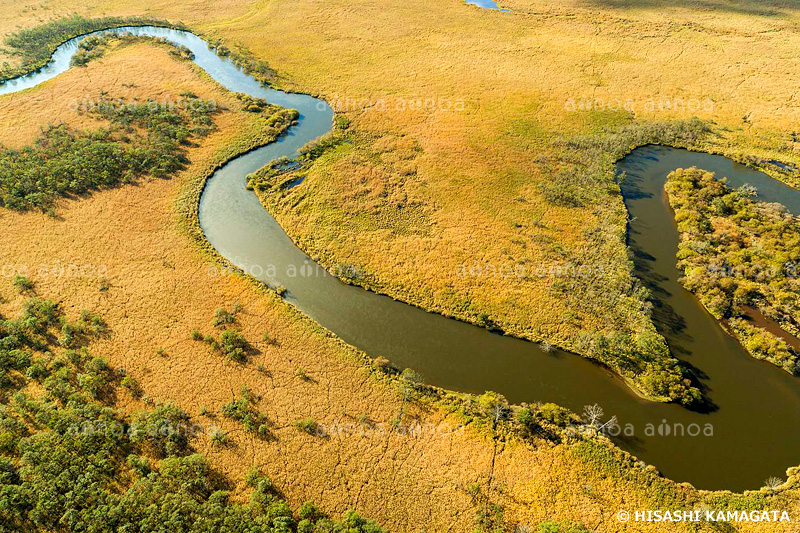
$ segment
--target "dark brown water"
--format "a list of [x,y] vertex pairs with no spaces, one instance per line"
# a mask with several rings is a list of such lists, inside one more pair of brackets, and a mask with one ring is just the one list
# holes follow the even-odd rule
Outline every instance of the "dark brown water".
[[800,353],[800,340],[781,327],[779,323],[772,319],[765,316],[761,310],[755,307],[749,306],[743,306],[743,317],[753,325],[760,328],[765,329],[786,342],[789,347]]
[[[207,238],[223,256],[271,286],[285,285],[288,300],[325,327],[372,356],[385,356],[401,367],[413,367],[431,384],[466,392],[498,391],[514,402],[555,402],[581,413],[583,406],[597,403],[631,435],[616,438],[619,445],[659,468],[666,476],[704,488],[749,489],[760,487],[768,476],[783,475],[786,468],[800,463],[800,381],[773,365],[752,359],[677,281],[676,258],[678,235],[662,189],[667,174],[675,168],[695,165],[730,177],[732,185],[750,183],[758,187],[762,200],[783,202],[794,214],[800,212],[800,194],[762,174],[732,163],[725,158],[660,147],[638,148],[618,165],[629,176],[624,185],[625,200],[633,219],[630,225],[630,246],[636,252],[638,273],[655,294],[657,323],[677,357],[692,365],[713,407],[704,413],[639,399],[620,379],[584,358],[564,352],[546,353],[533,343],[502,336],[344,284],[321,269],[294,245],[283,230],[245,187],[246,176],[279,156],[293,156],[300,146],[330,130],[333,112],[325,102],[304,95],[288,94],[262,87],[229,61],[210,52],[203,40],[187,32],[148,27],[131,29],[139,34],[163,37],[191,48],[198,64],[227,89],[248,93],[300,111],[300,123],[279,141],[233,160],[212,175],[201,199],[200,221]],[[59,48],[49,69],[0,87],[0,95],[31,87],[66,70],[77,46],[78,38]],[[713,429],[713,436],[706,436],[708,423]]]

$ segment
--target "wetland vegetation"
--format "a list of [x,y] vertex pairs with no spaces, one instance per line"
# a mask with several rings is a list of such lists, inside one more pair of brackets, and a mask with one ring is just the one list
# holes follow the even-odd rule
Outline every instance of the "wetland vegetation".
[[45,24],[23,29],[6,37],[4,41],[7,48],[3,51],[8,55],[16,59],[15,65],[5,61],[0,68],[0,83],[44,68],[49,62],[56,48],[66,41],[77,36],[104,29],[127,26],[139,26],[150,25],[172,27],[183,27],[159,19],[144,17],[119,17],[113,16],[88,18],[78,15],[59,19]]
[[176,106],[167,107],[156,101],[120,104],[102,93],[93,107],[85,112],[104,123],[104,127],[86,131],[78,131],[65,125],[51,125],[45,129],[34,143],[21,149],[0,148],[0,207],[18,210],[34,209],[51,210],[57,198],[85,194],[99,189],[132,182],[144,176],[165,178],[186,166],[186,146],[191,142],[206,135],[214,129],[213,117],[217,105],[189,96],[183,96]]
[[[547,260],[583,259],[582,254],[609,267],[610,280],[559,280],[548,287],[546,297],[565,302],[572,311],[566,317],[573,329],[587,329],[588,335],[538,330],[535,324],[530,331],[515,330],[514,323],[523,324],[530,319],[523,311],[506,323],[503,312],[486,306],[480,293],[463,300],[454,286],[444,293],[433,292],[431,308],[477,323],[537,340],[547,339],[600,360],[630,379],[651,398],[687,403],[694,401],[698,393],[675,358],[666,351],[664,341],[653,331],[645,291],[632,279],[627,254],[618,254],[624,239],[618,201],[619,193],[612,166],[616,154],[623,154],[641,142],[662,142],[695,147],[710,132],[701,121],[686,121],[670,125],[639,124],[627,127],[599,127],[590,135],[565,136],[552,154],[535,159],[542,175],[558,175],[562,188],[541,180],[513,192],[512,210],[526,205],[511,216],[504,211],[496,218],[517,232],[501,255],[514,260],[535,261],[532,250],[538,244],[548,252]],[[417,138],[387,131],[365,135],[362,121],[349,134],[310,145],[292,169],[272,167],[280,172],[259,174],[250,182],[263,196],[275,194],[272,200],[292,227],[290,214],[298,199],[286,191],[300,181],[315,188],[301,198],[324,230],[354,228],[362,234],[392,241],[410,239],[403,245],[417,252],[429,244],[428,238],[441,237],[435,225],[442,223],[440,205],[432,206],[426,191],[431,154]],[[119,479],[132,479],[152,495],[146,503],[162,504],[161,494],[171,502],[178,501],[169,491],[173,486],[190,487],[189,520],[216,527],[217,510],[238,527],[245,527],[252,522],[236,522],[242,516],[256,523],[251,530],[350,530],[379,531],[379,527],[350,512],[339,525],[323,517],[314,504],[302,505],[295,518],[270,481],[257,472],[248,473],[247,482],[251,489],[251,505],[229,504],[225,483],[217,484],[216,472],[191,453],[190,442],[179,439],[150,439],[138,432],[130,438],[136,456],[123,466],[131,471]],[[563,431],[565,425],[588,423],[554,404],[534,404],[520,407],[510,406],[498,395],[488,394],[463,398],[459,413],[480,431],[489,431],[494,448],[505,446],[505,427],[530,439],[544,436],[548,442],[535,442],[534,447],[552,447],[553,454],[537,456],[537,469],[561,452],[597,470],[596,483],[612,482],[614,491],[651,503],[682,506],[701,500],[689,487],[678,487],[600,438],[574,439]],[[498,502],[519,488],[494,483],[492,473],[487,486],[471,482],[465,489],[476,507],[476,526],[483,530],[512,530],[521,524]],[[366,167],[366,171],[356,176],[359,187],[345,188],[342,202],[319,201],[325,208],[314,212],[312,199],[320,190],[314,178],[331,171],[331,177],[348,170],[350,165]],[[261,396],[243,388],[231,402],[222,404],[225,415],[256,434],[270,421],[256,406]],[[708,496],[714,504],[742,508],[760,508],[779,500],[772,491],[781,484],[772,482],[770,491],[740,495],[717,493]],[[553,226],[548,213],[558,213],[559,218],[582,217],[590,211],[602,222],[573,241],[556,234],[570,228]],[[192,419],[174,404],[165,403],[132,418],[136,421],[161,427]],[[75,370],[91,394],[103,395],[96,374],[111,369],[107,362],[77,360]],[[403,284],[387,283],[377,268],[364,268],[366,283],[391,294],[402,294]],[[582,520],[538,521],[540,531],[583,531]],[[238,336],[235,312],[216,313],[214,326],[223,329],[222,335]],[[597,506],[606,493],[586,483],[571,498]],[[423,386],[405,379],[402,388],[401,416],[410,397],[422,397]],[[317,427],[316,417],[289,417],[301,431],[312,433]],[[87,316],[86,324],[67,327],[66,332],[91,336],[94,320]],[[343,255],[358,265],[369,264],[356,254],[349,255],[333,245],[329,262]],[[304,249],[325,250],[325,245],[299,230]],[[260,113],[265,105],[258,99],[241,98],[244,109]],[[276,76],[265,62],[250,68],[261,72],[261,82]],[[560,498],[544,487],[525,487],[540,498]],[[141,386],[124,376],[121,394],[141,390]],[[505,293],[502,307],[516,313],[514,292]],[[234,439],[221,432],[212,437],[211,442],[229,446]],[[121,120],[120,125],[138,130],[142,123],[131,117]],[[594,312],[610,320],[604,329],[590,319]],[[338,115],[336,124],[344,130],[350,129],[350,119]],[[127,496],[126,503],[133,503],[132,509],[141,509],[139,495]],[[222,55],[237,55],[221,43],[214,45]],[[92,60],[95,47],[85,47],[83,59]],[[49,368],[39,365],[32,374],[45,377]],[[30,291],[35,288],[20,278],[19,290]],[[536,213],[530,226],[522,214],[529,215],[528,207]],[[490,233],[493,239],[507,243],[509,236]],[[240,354],[238,340],[233,338],[233,354]],[[295,371],[288,374],[307,376],[294,362]],[[796,486],[796,478],[790,474],[789,488]],[[42,208],[24,203],[19,209]],[[359,242],[362,249],[372,249],[369,243]],[[284,170],[297,173],[290,181]],[[481,205],[495,214],[496,206]],[[115,443],[102,445],[115,452]],[[536,280],[522,291],[527,295]],[[108,508],[117,509],[112,497]],[[88,184],[86,190],[94,190],[98,185]],[[518,133],[518,123],[508,129]],[[559,475],[569,477],[568,467]],[[408,297],[414,303],[427,301]],[[211,336],[218,347],[224,344]],[[558,490],[569,491],[565,483]],[[268,518],[260,522],[263,511]],[[73,339],[69,344],[85,342]],[[16,372],[12,359],[11,373]],[[67,189],[64,194],[77,194]]]
[[[614,164],[634,147],[654,143],[697,147],[713,134],[710,126],[699,119],[682,121],[630,124],[589,135],[563,139],[553,156],[538,158],[542,173],[556,177],[537,183],[538,192],[546,203],[571,210],[592,209],[602,213],[595,227],[585,229],[582,238],[591,244],[575,255],[558,243],[534,234],[544,232],[536,228],[514,241],[519,250],[508,259],[519,265],[533,265],[529,256],[538,239],[548,244],[544,250],[549,265],[572,265],[572,275],[557,276],[549,291],[567,304],[576,323],[579,313],[597,313],[614,318],[600,330],[579,330],[561,344],[579,354],[597,360],[619,373],[648,398],[690,405],[700,400],[700,391],[693,386],[683,366],[671,355],[664,339],[656,332],[649,315],[648,292],[633,274],[633,264],[625,253],[619,254],[626,235],[617,228],[626,215],[610,200],[620,193]],[[415,179],[420,149],[412,141],[391,136],[372,137],[349,130],[349,123],[342,122],[328,135],[305,146],[296,160],[277,159],[248,177],[248,186],[256,191],[265,207],[288,227],[300,246],[324,265],[341,273],[343,281],[390,294],[431,311],[441,311],[481,326],[537,340],[541,340],[512,326],[522,320],[523,308],[505,309],[503,316],[481,312],[471,301],[440,309],[434,300],[440,294],[420,293],[410,286],[396,287],[368,269],[342,269],[331,263],[329,243],[337,241],[338,227],[357,227],[366,234],[390,232],[392,236],[424,241],[432,237],[431,216],[422,199],[412,197],[402,185]],[[339,188],[338,184],[305,181],[309,175],[316,176],[343,162],[359,162],[364,181],[348,192],[335,207],[326,200],[330,188]],[[510,283],[535,283],[540,276],[531,271],[524,276],[506,280]],[[573,275],[586,265],[599,275]],[[367,250],[359,250],[359,256],[373,253]],[[345,273],[359,271],[357,279]],[[525,233],[530,223],[518,226]],[[308,230],[297,234],[297,225]],[[449,273],[442,272],[441,283]]]
[[[248,474],[249,503],[236,503],[231,497],[231,482],[214,469],[207,458],[193,450],[193,440],[206,429],[169,401],[129,416],[113,406],[126,370],[111,367],[103,358],[91,355],[89,347],[97,332],[90,331],[80,346],[68,350],[58,338],[60,330],[84,330],[85,315],[77,322],[69,321],[57,303],[33,295],[23,302],[21,313],[15,317],[0,317],[0,531],[149,531],[160,529],[200,532],[350,532],[381,533],[385,529],[349,510],[340,521],[327,517],[309,501],[295,514],[269,479],[257,469]],[[243,398],[222,408],[225,414],[239,418],[247,425],[252,418]]]
[[[718,319],[726,321],[730,329],[754,357],[767,360],[794,374],[800,372],[800,347],[796,338],[800,333],[798,321],[800,310],[800,221],[782,206],[759,201],[757,188],[747,185],[734,189],[728,186],[725,179],[696,168],[677,170],[670,174],[666,188],[681,236],[678,255],[678,266],[683,273],[682,283],[699,298],[708,311]],[[781,334],[765,328],[763,324],[753,324],[753,308],[786,332]]]

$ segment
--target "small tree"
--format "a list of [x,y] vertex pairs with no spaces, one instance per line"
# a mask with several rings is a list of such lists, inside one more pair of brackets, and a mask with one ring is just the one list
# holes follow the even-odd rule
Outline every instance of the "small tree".
[[140,444],[147,444],[156,455],[163,457],[175,455],[187,452],[189,448],[189,426],[190,418],[185,412],[171,402],[167,402],[157,407],[152,411],[144,411],[137,414],[131,427],[131,441]]
[[34,283],[28,278],[20,274],[16,274],[11,282],[20,294],[25,294],[33,292],[34,287]]
[[599,427],[601,421],[604,414],[602,407],[597,404],[584,406],[583,416],[582,417],[587,424],[593,427]]

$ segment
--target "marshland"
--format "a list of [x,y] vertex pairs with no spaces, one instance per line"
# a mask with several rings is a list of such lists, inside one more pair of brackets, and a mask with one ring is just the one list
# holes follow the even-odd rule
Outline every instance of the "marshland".
[[[541,5],[509,2],[510,15],[452,3],[426,5],[426,17],[405,5],[363,6],[326,7],[326,19],[315,17],[315,3],[207,6],[181,12],[181,5],[109,7],[81,22],[64,3],[5,7],[8,69],[26,65],[43,76],[33,87],[5,83],[0,103],[7,170],[3,183],[3,264],[24,275],[3,289],[2,317],[7,328],[39,298],[51,298],[69,316],[103,317],[104,328],[81,341],[129,379],[102,399],[133,421],[167,413],[214,428],[168,450],[146,442],[138,453],[158,477],[199,452],[226,481],[191,494],[199,512],[271,517],[257,527],[429,529],[624,530],[614,516],[622,507],[796,508],[792,450],[797,384],[790,372],[754,357],[726,331],[732,317],[695,298],[678,268],[679,230],[662,185],[672,170],[694,166],[759,191],[751,206],[713,207],[711,226],[730,229],[739,210],[761,211],[756,202],[781,202],[792,212],[792,189],[769,193],[776,183],[796,184],[792,104],[766,105],[741,64],[711,90],[682,78],[695,69],[713,73],[727,63],[710,59],[733,38],[745,66],[780,69],[793,38],[790,6],[775,15],[756,9],[668,8],[668,24],[654,20],[652,6]],[[113,39],[78,64],[55,73],[19,46],[19,35],[35,35],[49,55],[69,37],[108,27],[139,26],[149,22],[201,35],[210,46],[185,34],[191,55],[160,41]],[[63,346],[40,342],[12,348],[30,355],[8,359],[13,386],[58,410],[69,407],[46,382],[53,363],[79,394],[95,395],[97,361],[71,356],[75,371],[57,361]],[[603,95],[643,102],[657,93],[644,77],[622,88],[618,80],[655,62],[670,86],[681,84],[680,98],[714,101],[694,119],[685,109],[598,109]],[[459,266],[477,262],[498,265],[589,265],[602,276],[458,276]],[[421,93],[465,103],[461,110],[388,105],[337,109],[336,95],[394,103]],[[21,396],[9,393],[8,440],[55,438],[59,429],[44,423],[15,427],[26,408]],[[677,442],[645,433],[663,422],[712,423],[714,436]],[[745,301],[779,320],[789,279]],[[12,448],[3,455],[15,477],[3,481],[10,488],[38,482],[25,458]],[[141,112],[147,101],[215,102],[201,114]],[[105,276],[42,276],[55,263],[103,265]],[[133,101],[125,113],[76,112],[72,101]],[[30,510],[33,503],[13,511],[24,529],[51,528],[53,522]],[[577,54],[581,41],[594,47],[577,82],[564,55]],[[571,112],[563,103],[592,89],[594,107]],[[134,488],[146,470],[141,459],[121,466]],[[611,423],[643,427],[640,440],[606,431]],[[316,264],[338,276],[290,276],[288,271]],[[640,42],[639,57],[610,50],[625,42]],[[406,430],[430,423],[450,428],[433,434]],[[413,35],[392,30],[391,17],[417,29]],[[258,171],[284,155],[299,162]],[[547,76],[519,76],[534,61]],[[86,329],[55,318],[57,327],[72,333]],[[359,426],[358,437],[324,428]],[[788,89],[776,84],[769,93],[776,103]],[[402,69],[402,55],[418,67],[414,75]],[[694,152],[648,147],[654,144],[691,148]],[[653,35],[663,37],[660,49],[646,45]],[[657,63],[679,48],[682,59]],[[265,505],[285,505],[275,515]]]

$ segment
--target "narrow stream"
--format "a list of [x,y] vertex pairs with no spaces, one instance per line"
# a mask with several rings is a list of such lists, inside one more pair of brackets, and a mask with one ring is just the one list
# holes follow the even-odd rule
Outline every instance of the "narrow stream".
[[[499,335],[339,282],[301,252],[245,186],[246,176],[279,156],[293,157],[301,146],[331,129],[333,112],[325,102],[305,95],[289,94],[263,87],[228,60],[209,50],[205,41],[188,32],[161,28],[145,27],[111,29],[164,38],[193,50],[196,63],[229,90],[246,93],[300,111],[299,124],[274,143],[231,160],[210,178],[201,199],[199,217],[205,236],[222,255],[271,286],[284,285],[288,290],[285,298],[323,326],[370,355],[387,357],[400,367],[413,367],[430,383],[449,389],[477,393],[495,389],[513,402],[556,402],[580,413],[585,405],[600,403],[608,417],[616,415],[622,427],[632,427],[634,435],[616,437],[617,443],[677,481],[689,481],[699,488],[740,490],[759,488],[768,476],[783,476],[786,468],[800,463],[800,381],[772,365],[752,359],[677,281],[676,259],[678,234],[662,188],[667,174],[675,168],[696,165],[729,177],[733,186],[747,182],[756,186],[762,200],[783,202],[794,214],[800,212],[800,193],[762,174],[738,165],[725,158],[661,147],[646,147],[635,150],[618,165],[628,174],[622,190],[633,220],[630,226],[630,245],[636,254],[638,273],[655,294],[658,324],[676,355],[693,366],[715,408],[707,414],[673,406],[641,400],[613,373],[579,356],[563,352],[545,353],[532,343]],[[48,69],[0,86],[0,95],[32,87],[65,71],[81,37],[59,46]],[[713,425],[713,435],[707,435],[706,424]],[[683,428],[682,435],[675,435],[675,427]]]

